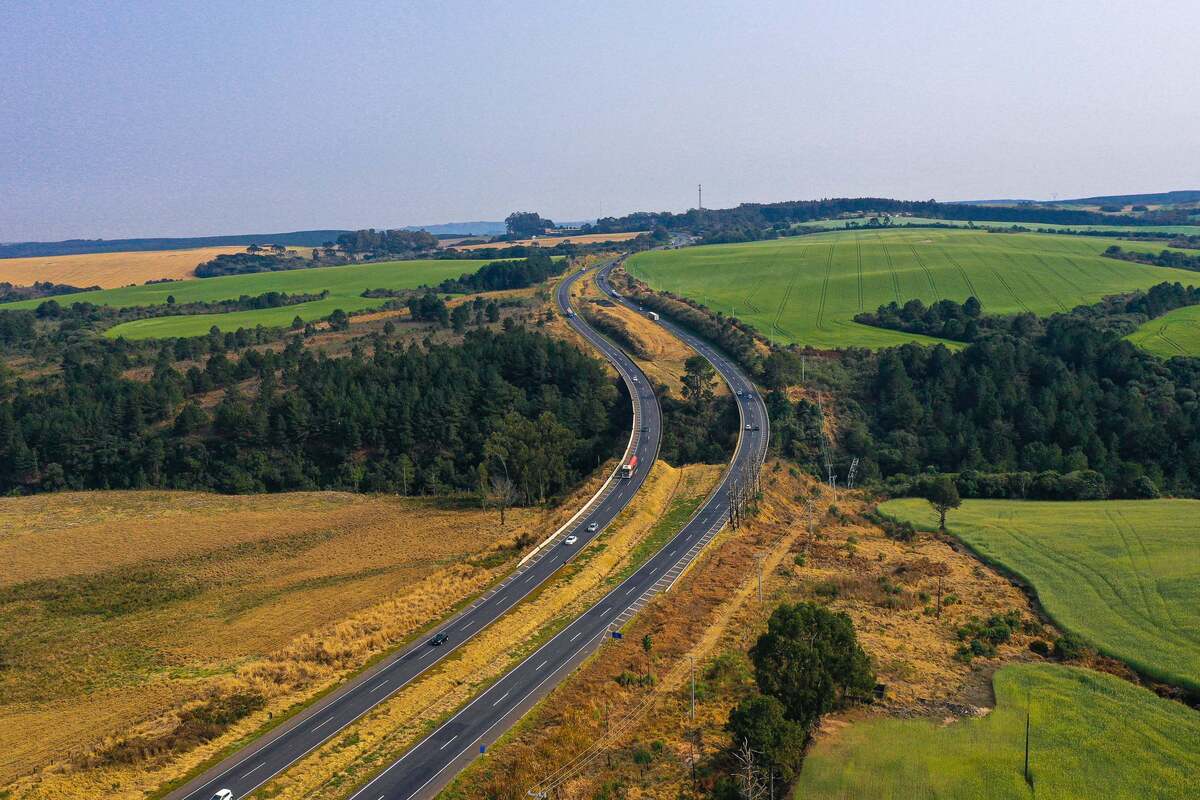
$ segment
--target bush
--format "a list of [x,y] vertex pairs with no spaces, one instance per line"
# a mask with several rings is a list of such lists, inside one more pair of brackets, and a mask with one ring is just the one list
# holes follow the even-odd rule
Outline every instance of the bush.
[[1071,633],[1067,633],[1055,639],[1053,647],[1053,655],[1056,659],[1065,661],[1076,660],[1084,656],[1088,649],[1082,639]]

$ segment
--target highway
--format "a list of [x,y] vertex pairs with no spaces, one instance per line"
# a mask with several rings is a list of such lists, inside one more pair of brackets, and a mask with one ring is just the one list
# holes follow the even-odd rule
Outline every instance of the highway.
[[[706,343],[665,320],[661,324],[709,360],[735,392],[742,422],[737,449],[721,482],[688,523],[676,535],[634,573],[535,652],[476,697],[354,794],[351,800],[423,800],[434,797],[458,773],[585,660],[612,631],[621,628],[655,593],[668,589],[703,548],[727,522],[731,482],[748,480],[763,462],[770,434],[765,406],[745,374]],[[611,299],[638,311],[637,307],[614,294],[606,278],[616,262],[601,269],[596,280]],[[567,285],[559,291],[559,306],[565,306]]]
[[[438,628],[448,639],[439,646],[433,646],[425,639],[378,663],[308,709],[167,796],[167,800],[209,800],[221,789],[230,790],[234,799],[243,798],[335,735],[455,651],[458,647],[513,608],[575,556],[616,518],[641,486],[658,455],[662,422],[660,408],[645,375],[624,353],[575,315],[568,315],[568,323],[603,354],[620,373],[632,399],[633,419],[630,438],[621,463],[636,455],[639,466],[630,479],[618,477],[616,470],[591,500],[561,528],[546,539],[533,556],[527,556],[512,574]],[[581,276],[578,272],[559,283],[558,302],[563,312],[568,307],[569,287]],[[569,546],[562,541],[573,534],[578,540]],[[597,531],[587,530],[594,523]]]

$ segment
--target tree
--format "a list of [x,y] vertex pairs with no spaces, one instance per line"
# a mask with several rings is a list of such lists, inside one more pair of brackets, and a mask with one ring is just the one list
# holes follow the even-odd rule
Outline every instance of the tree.
[[341,309],[335,309],[330,315],[328,320],[332,329],[336,331],[344,331],[349,329],[350,325],[349,318],[346,312]]
[[651,652],[653,647],[653,640],[651,634],[647,634],[642,637],[641,645],[646,657],[647,665],[647,676],[653,677],[651,656]]
[[928,483],[926,490],[926,498],[934,509],[939,515],[939,530],[945,532],[946,515],[948,511],[960,507],[961,501],[957,487],[952,477],[948,475],[939,475]]
[[702,410],[708,407],[715,395],[715,371],[709,361],[701,356],[695,355],[688,358],[685,362],[685,372],[681,379],[683,385],[682,389],[684,397],[698,410]]
[[747,747],[757,755],[762,764],[790,783],[797,776],[802,760],[806,733],[799,724],[786,718],[783,704],[775,697],[759,694],[743,701],[731,711],[725,730],[730,733],[734,748]]
[[454,307],[450,314],[450,320],[454,331],[460,334],[464,332],[470,320],[471,312],[469,305],[465,303],[460,303]]
[[542,217],[537,212],[512,212],[505,221],[508,234],[515,238],[524,238],[542,234],[546,229],[555,227],[553,221]]
[[786,718],[799,724],[806,733],[811,731],[821,716],[833,708],[868,697],[876,684],[869,658],[858,643],[851,620],[846,614],[833,612],[815,603],[785,604],[776,608],[769,619],[767,632],[760,636],[750,653],[755,669],[755,681],[763,693],[774,697],[782,703]]

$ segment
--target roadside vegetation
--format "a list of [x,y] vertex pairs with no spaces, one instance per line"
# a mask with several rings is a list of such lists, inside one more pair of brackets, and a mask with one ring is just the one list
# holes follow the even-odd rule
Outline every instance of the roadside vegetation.
[[[1154,680],[1183,688],[1200,698],[1200,543],[1195,534],[1200,500],[1111,501],[1074,503],[995,500],[969,500],[948,515],[947,530],[969,545],[979,556],[1026,581],[1048,614],[1061,626],[1104,654],[1115,657]],[[927,529],[937,526],[936,516],[924,500],[902,499],[882,504],[880,512]]]

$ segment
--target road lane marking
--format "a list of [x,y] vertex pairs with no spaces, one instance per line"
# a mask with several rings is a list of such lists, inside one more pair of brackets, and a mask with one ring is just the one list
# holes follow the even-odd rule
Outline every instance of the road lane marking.
[[471,621],[461,627],[460,626],[460,630],[465,630],[475,624],[475,620],[471,620]]
[[263,766],[265,766],[266,762],[262,762],[241,776],[241,779],[244,779],[257,770]]
[[369,690],[371,693],[384,686],[388,681],[384,680]]
[[433,650],[429,649],[427,649],[420,657],[419,655],[419,659],[422,659],[433,652]]
[[573,642],[581,635],[582,635],[582,631],[575,633],[575,635],[568,641]]
[[331,716],[311,729],[313,731],[315,731],[322,727],[329,722],[333,720],[333,717]]
[[456,739],[458,735],[456,734],[439,747],[439,751],[443,749]]
[[511,690],[505,692],[502,696],[492,703],[493,708],[496,705],[509,695]]
[[548,660],[544,660],[543,662],[536,667],[535,671],[539,670],[543,667],[548,663]]

